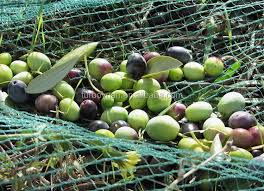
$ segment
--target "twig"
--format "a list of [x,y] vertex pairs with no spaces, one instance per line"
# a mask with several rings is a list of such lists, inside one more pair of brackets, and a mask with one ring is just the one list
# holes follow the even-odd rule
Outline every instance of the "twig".
[[248,149],[250,151],[256,150],[259,149],[264,149],[264,144],[256,146],[255,146]]
[[191,131],[190,133],[192,137],[197,143],[197,144],[203,148],[204,149],[208,151],[210,150],[210,148],[202,143],[202,142],[199,141],[195,135],[194,132]]
[[158,116],[161,116],[167,113],[173,106],[173,105],[177,103],[176,101],[174,102],[169,106],[159,113]]
[[25,151],[21,153],[16,155],[16,154],[11,155],[10,158],[11,159],[16,158],[16,159],[20,157],[22,157],[26,155],[28,155],[39,150],[41,147],[44,147],[48,145],[47,143],[44,144],[37,147],[34,147],[34,148],[27,151]]
[[182,176],[179,177],[170,184],[165,190],[167,191],[171,191],[176,189],[177,188],[177,184],[194,173],[201,167],[205,165],[214,159],[220,154],[230,149],[232,144],[232,142],[228,142],[225,146],[224,148],[223,148],[218,152],[214,154],[206,160],[198,165],[194,167],[189,171]]

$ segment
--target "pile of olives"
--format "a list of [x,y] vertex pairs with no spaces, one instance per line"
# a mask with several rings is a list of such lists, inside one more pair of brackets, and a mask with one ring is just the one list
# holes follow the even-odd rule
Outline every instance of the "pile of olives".
[[[183,64],[182,68],[177,68],[155,74],[150,78],[144,78],[148,67],[148,61],[161,54],[154,52],[148,52],[143,55],[136,53],[130,54],[128,58],[120,64],[120,71],[114,71],[112,64],[104,58],[94,58],[88,65],[88,71],[81,68],[73,68],[63,80],[50,90],[39,95],[30,95],[24,90],[34,77],[50,69],[52,65],[48,57],[40,52],[33,52],[29,54],[26,61],[18,60],[12,61],[11,55],[7,53],[0,54],[0,87],[7,92],[10,99],[15,103],[20,104],[34,102],[35,109],[40,114],[52,116],[58,114],[61,118],[69,121],[88,120],[87,128],[99,135],[132,140],[144,139],[161,142],[177,142],[179,148],[191,150],[198,152],[207,152],[207,149],[211,144],[218,133],[224,145],[229,138],[233,138],[233,143],[237,148],[233,151],[229,152],[230,156],[242,157],[250,159],[261,154],[261,150],[253,150],[251,148],[262,144],[262,137],[264,137],[264,128],[258,124],[256,118],[250,113],[245,110],[245,99],[239,92],[229,92],[220,99],[215,113],[211,104],[204,101],[195,102],[188,106],[178,102],[172,102],[173,98],[169,90],[164,89],[161,82],[170,81],[179,81],[184,78],[190,81],[204,80],[205,76],[217,78],[224,70],[224,62],[219,57],[209,57],[202,65],[192,60],[191,52],[183,47],[175,46],[166,50],[166,55],[177,59]],[[86,80],[90,77],[89,84],[83,83],[79,84],[79,80]]]

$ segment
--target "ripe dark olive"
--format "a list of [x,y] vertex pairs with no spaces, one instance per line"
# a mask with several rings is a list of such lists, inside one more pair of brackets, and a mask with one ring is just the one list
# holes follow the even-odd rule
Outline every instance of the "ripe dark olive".
[[48,94],[44,94],[39,96],[38,96],[36,100],[35,101],[35,108],[36,108],[38,112],[43,113],[48,113],[52,110],[55,111],[56,109],[57,104],[58,106],[58,99],[53,95]]
[[229,127],[234,128],[241,128],[248,129],[252,127],[257,125],[257,122],[255,117],[249,113],[244,111],[238,111],[234,113],[233,113],[230,117],[228,121]]
[[255,150],[251,151],[251,152],[253,156],[253,157],[257,157],[263,154],[263,150]]
[[92,122],[91,122],[88,127],[89,130],[94,132],[100,129],[109,129],[109,125],[105,122],[101,120],[96,120]]
[[253,141],[253,137],[249,131],[245,129],[241,128],[237,128],[232,131],[231,135],[233,139],[233,144],[238,147],[244,148],[248,148],[252,146]]
[[[192,135],[188,132],[196,131],[200,130],[198,126],[194,123],[188,122],[190,123],[183,123],[181,126],[180,132],[185,135],[187,136],[191,136]],[[194,132],[195,136],[199,139],[203,138],[203,137],[202,133],[198,132]]]
[[182,119],[185,115],[186,106],[183,104],[179,103],[175,103],[169,111],[168,114],[169,115],[174,118],[174,119],[178,121]]
[[158,56],[160,56],[160,54],[156,52],[146,52],[143,56],[146,62],[152,58]]
[[73,68],[67,75],[65,79],[65,81],[67,81],[70,85],[75,86],[76,86],[79,81],[84,75],[82,71],[81,70],[77,68]]
[[114,133],[117,132],[115,131],[121,127],[125,126],[129,126],[129,125],[126,121],[120,120],[116,120],[118,121],[113,122],[111,125],[109,130]]
[[252,146],[255,146],[263,144],[262,141],[264,142],[264,127],[262,126],[256,127],[258,126],[253,126],[255,127],[252,127],[249,129],[248,130],[253,137],[253,141]]
[[67,77],[69,77],[69,79],[73,79],[76,78],[81,77],[82,70],[81,72],[81,70],[77,68],[72,68],[74,69],[71,69],[69,73],[68,72]]
[[170,56],[178,60],[184,64],[185,64],[191,61],[192,59],[192,55],[190,53],[191,51],[187,49],[186,49],[183,47],[178,46],[174,46],[169,48],[168,49],[166,53],[166,55]]
[[92,90],[85,88],[78,88],[76,91],[75,97],[75,101],[79,104],[80,104],[85,100],[91,100],[95,102],[97,105],[100,101],[100,99],[99,95]]
[[80,108],[80,112],[81,116],[85,118],[90,120],[95,119],[95,118],[97,114],[98,109],[96,103],[91,100],[85,100],[81,103]]
[[133,79],[139,79],[145,73],[147,65],[146,66],[146,62],[143,56],[138,53],[133,53],[128,57],[127,66],[126,64],[127,73],[131,75]]
[[11,100],[16,103],[24,103],[29,100],[29,94],[26,93],[25,90],[27,86],[23,81],[18,80],[15,80],[11,81],[8,85],[8,87],[7,92]]

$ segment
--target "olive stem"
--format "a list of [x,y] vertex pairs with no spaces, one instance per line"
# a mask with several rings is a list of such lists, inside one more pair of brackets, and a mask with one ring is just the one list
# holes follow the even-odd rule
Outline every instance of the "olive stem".
[[83,79],[80,79],[77,84],[75,88],[75,93],[76,91],[80,85],[82,83]]
[[11,82],[12,81],[3,81],[5,82],[1,82],[0,85],[7,84]]
[[105,95],[104,92],[100,91],[99,89],[95,87],[91,80],[91,78],[89,72],[87,60],[87,56],[85,54],[84,59],[85,67],[88,80],[90,84],[95,91],[99,93],[103,96]]
[[29,53],[28,53],[26,54],[25,54],[19,57],[19,59],[25,61],[29,55]]
[[202,142],[212,144],[213,142],[214,141],[209,141],[205,139],[203,139]]
[[130,92],[134,90],[132,89],[122,89],[127,92],[127,91],[131,91]]
[[59,119],[59,115],[62,114],[64,114],[64,112],[60,111],[58,106],[57,105],[55,111],[53,110],[49,111],[52,113],[55,113],[55,118]]
[[202,142],[198,140],[199,139],[195,136],[194,132],[191,131],[190,133],[192,137],[199,145],[200,146],[204,149],[206,150],[210,150],[210,148],[202,143]]
[[199,170],[199,168],[205,165],[209,162],[215,158],[220,154],[225,152],[225,151],[229,150],[232,144],[231,142],[228,142],[220,151],[214,154],[206,160],[198,165],[193,167],[191,170],[184,174],[185,175],[180,176],[175,180],[164,190],[169,191],[175,190],[175,189],[177,186],[177,184],[194,173],[198,170]]
[[39,71],[35,71],[31,73],[34,75],[36,74],[39,75],[43,74],[43,73]]
[[127,109],[130,108],[130,105],[128,105],[123,108]]
[[181,133],[178,133],[178,137],[179,136],[183,138],[186,138],[189,137]]
[[136,83],[137,81],[133,79],[126,77],[122,77],[122,79],[125,79],[132,82]]
[[169,106],[159,113],[158,116],[161,116],[167,113],[173,106],[173,105],[177,103],[176,101],[174,102]]
[[170,91],[165,82],[163,82],[163,85],[166,90],[170,92]]
[[31,137],[32,139],[33,136],[37,136],[41,134],[38,133],[30,133],[26,134],[12,134],[0,135],[0,140],[4,140],[10,138],[19,138],[23,137],[23,138],[27,137]]
[[264,144],[256,146],[255,146],[248,149],[249,151],[250,149],[250,151],[259,149],[264,148]]

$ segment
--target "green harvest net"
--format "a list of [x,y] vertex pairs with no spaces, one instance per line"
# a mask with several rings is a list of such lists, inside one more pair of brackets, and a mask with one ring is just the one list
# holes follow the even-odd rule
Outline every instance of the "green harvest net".
[[[224,75],[216,81],[210,80],[192,83],[185,81],[175,83],[165,84],[171,91],[175,100],[188,104],[198,100],[206,100],[215,106],[221,96],[230,91],[236,91],[242,93],[247,100],[247,110],[252,111],[260,123],[264,123],[264,13],[264,0],[258,0],[202,0],[198,1],[190,0],[142,0],[138,1],[118,0],[23,0],[17,1],[2,0],[0,7],[0,52],[8,51],[15,57],[20,57],[32,49],[46,53],[54,62],[72,49],[88,42],[101,41],[96,53],[108,59],[116,66],[133,51],[146,51],[155,50],[161,53],[173,44],[183,46],[193,51],[194,60],[201,62],[208,56],[213,55],[229,56],[233,58],[226,62],[227,67]],[[207,159],[210,155],[205,153],[203,155],[176,149],[174,144],[156,144],[148,142],[134,142],[100,137],[83,128],[85,124],[75,124],[52,118],[45,117],[9,108],[0,104],[0,190],[138,190],[163,190],[175,180],[194,167]],[[249,166],[248,161],[240,160],[231,163],[227,160],[216,161],[212,160],[199,168],[199,170],[176,185],[174,190],[264,190],[264,170],[259,165],[256,170]],[[141,160],[134,169],[128,168],[138,155]]]

